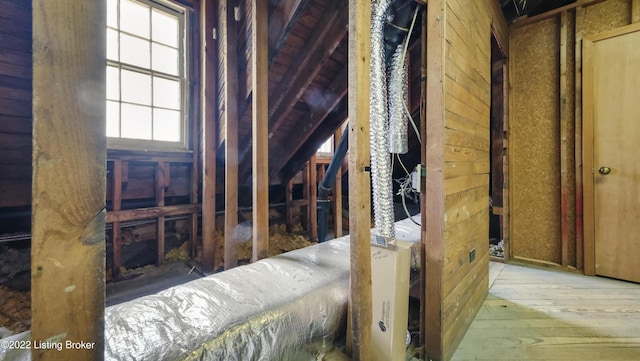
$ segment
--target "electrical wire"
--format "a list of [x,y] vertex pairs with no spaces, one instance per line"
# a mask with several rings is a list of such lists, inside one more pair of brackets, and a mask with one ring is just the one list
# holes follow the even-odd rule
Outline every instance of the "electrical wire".
[[[407,52],[410,39],[417,17],[419,11],[419,7],[416,7],[406,40],[404,46],[402,55],[402,59],[406,59]],[[422,144],[421,137],[418,129],[413,118],[406,102],[404,103],[405,110],[412,126],[416,134],[418,140],[420,144]]]
[[[399,184],[399,190],[397,194],[401,196],[403,207],[409,219],[416,225],[421,226],[421,224],[415,221],[410,213],[406,204],[406,194],[411,193],[416,193],[411,186],[412,181],[411,174],[406,167],[402,161],[399,154],[395,154],[398,160],[404,170],[406,175],[399,179],[394,180]],[[392,159],[393,162],[393,156]]]

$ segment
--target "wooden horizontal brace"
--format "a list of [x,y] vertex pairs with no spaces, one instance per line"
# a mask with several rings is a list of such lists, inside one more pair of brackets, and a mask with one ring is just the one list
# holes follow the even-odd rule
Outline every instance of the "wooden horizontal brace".
[[184,205],[176,205],[160,207],[154,207],[124,210],[107,212],[106,223],[120,222],[145,219],[155,218],[169,216],[188,214],[199,211],[201,208],[201,204],[186,204]]

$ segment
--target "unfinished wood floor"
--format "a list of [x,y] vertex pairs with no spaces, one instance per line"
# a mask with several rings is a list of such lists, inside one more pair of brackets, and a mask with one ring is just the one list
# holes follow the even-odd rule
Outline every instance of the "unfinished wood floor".
[[499,272],[490,289],[486,300],[451,360],[599,360],[623,360],[640,361],[640,285],[598,277],[590,277],[564,272],[510,265],[502,267],[492,264],[491,273]]

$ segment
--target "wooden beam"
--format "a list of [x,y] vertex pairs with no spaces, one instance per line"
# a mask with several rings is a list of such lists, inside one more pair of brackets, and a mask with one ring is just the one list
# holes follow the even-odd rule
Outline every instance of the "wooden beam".
[[268,24],[268,2],[261,0],[252,0],[252,22],[253,26],[252,47],[252,140],[252,153],[253,217],[253,249],[252,262],[267,257],[269,244],[269,216],[268,195],[269,191],[268,142],[268,48],[267,44]]
[[[117,221],[112,224],[112,278],[116,281],[119,277],[121,262],[121,231],[120,222]],[[121,210],[122,190],[122,161],[116,160],[113,164],[112,186],[113,190],[112,199],[112,210],[117,211]]]
[[[164,162],[158,162],[156,168],[156,203],[157,207],[164,207],[165,203],[165,171]],[[165,249],[165,220],[164,216],[159,216],[157,219],[157,231],[156,235],[157,241],[157,265],[161,265],[164,261]]]
[[640,0],[632,0],[631,3],[631,23],[635,23],[640,22]]
[[237,241],[235,237],[238,220],[238,92],[237,43],[237,27],[233,12],[237,1],[231,0],[220,0],[220,39],[225,70],[224,77],[225,86],[224,101],[225,110],[224,114],[225,134],[225,216],[224,266],[226,270],[237,266]]
[[[420,174],[420,189],[421,195],[420,199],[421,219],[420,259],[422,267],[420,269],[420,338],[419,345],[424,351],[425,340],[425,336],[428,325],[426,323],[426,265],[426,218],[427,214],[426,201],[426,178]],[[427,54],[427,12],[423,11],[422,17],[421,48],[421,96],[420,129],[422,141],[420,147],[420,159],[421,168],[425,169],[426,159],[426,95],[427,73],[427,66],[426,62]],[[421,356],[425,356],[423,351]]]
[[567,11],[562,11],[560,19],[560,42],[559,46],[560,52],[560,87],[559,91],[560,115],[560,162],[561,218],[561,262],[564,267],[569,266],[568,245],[568,229],[569,225],[568,204],[568,188],[569,184],[568,163],[569,147],[567,139],[568,135],[568,124],[571,120],[571,110],[568,105],[570,94],[567,71],[568,65],[568,48],[567,43],[573,40],[568,38],[568,15]]
[[[335,183],[333,189],[332,196],[334,224],[333,225],[335,237],[337,238],[342,236],[342,172],[340,168],[336,175]],[[336,149],[337,149],[341,139],[343,130],[341,126],[334,134],[334,155]]]
[[367,0],[349,0],[349,45],[348,49],[349,127],[349,221],[350,233],[350,294],[349,301],[351,328],[350,344],[354,361],[371,360],[372,291],[371,284],[371,227],[370,174],[366,169],[370,166],[369,133],[370,128],[369,113],[370,89],[369,91],[371,2]]
[[285,190],[285,217],[286,229],[288,233],[292,233],[293,229],[293,214],[292,210],[293,204],[292,194],[293,184],[293,178],[286,183]]
[[310,186],[309,192],[310,196],[309,200],[310,220],[310,232],[309,236],[311,242],[317,242],[318,240],[317,233],[318,229],[317,216],[317,180],[318,182],[317,171],[316,157],[314,154],[309,161],[310,175],[309,188]]
[[565,11],[580,7],[583,7],[596,4],[606,0],[579,0],[575,2],[562,7],[557,8],[540,14],[532,17],[528,17],[524,16],[516,19],[512,22],[512,26],[516,28],[528,25],[537,22],[544,20],[557,15]]
[[214,35],[214,31],[217,25],[216,16],[217,0],[202,0],[202,28],[203,40],[202,81],[202,132],[203,136],[202,143],[203,150],[202,211],[202,266],[207,271],[215,270],[215,254],[217,247],[217,242],[215,233],[216,191],[216,153],[217,149],[216,136],[216,112],[217,76],[216,72],[217,62],[217,45]]
[[268,33],[272,35],[269,38],[269,66],[279,53],[287,38],[304,9],[306,8],[310,0],[287,0],[285,1],[280,1],[279,5],[273,12],[272,19],[270,22],[270,26]]
[[179,215],[189,214],[200,210],[201,206],[200,204],[185,204],[181,205],[176,205],[160,207],[153,207],[134,209],[107,212],[106,219],[106,223],[123,222],[136,220],[149,219]]
[[576,188],[576,202],[575,206],[576,218],[576,268],[583,269],[583,178],[582,131],[582,54],[582,40],[584,33],[584,7],[577,7],[575,14],[575,90],[575,111],[574,115],[575,123],[575,166]]
[[444,146],[445,142],[444,131],[444,91],[445,44],[444,32],[446,0],[430,0],[427,4],[427,73],[426,98],[428,102],[426,113],[426,134],[421,138],[426,139],[426,190],[423,194],[426,198],[426,205],[422,211],[426,211],[426,222],[422,223],[426,228],[426,259],[424,265],[426,274],[425,287],[425,359],[436,360],[442,360],[445,353],[443,349],[443,333],[442,324],[443,302],[443,279],[444,247],[443,241],[444,227],[443,217],[445,213],[444,194]]
[[31,340],[61,342],[66,339],[93,345],[91,349],[31,349],[31,360],[99,360],[104,358],[105,245],[106,146],[105,129],[105,115],[106,1],[79,2],[74,0],[34,0],[32,4],[33,14],[33,150],[31,282]]
[[583,116],[582,120],[583,136],[583,218],[583,266],[585,275],[595,275],[595,239],[594,170],[594,148],[593,144],[594,134],[594,126],[593,122],[594,112],[593,106],[594,102],[593,85],[594,85],[593,72],[593,42],[589,39],[583,39],[583,52],[582,56],[583,62],[583,77],[582,110]]
[[[199,44],[199,46],[194,46],[192,57],[193,61],[192,65],[193,75],[194,79],[191,79],[192,93],[192,104],[191,108],[192,114],[192,128],[194,131],[189,132],[193,151],[191,155],[190,200],[190,204],[197,204],[199,195],[199,175],[200,143],[200,131],[195,130],[202,129],[201,118],[202,91],[203,89],[201,72],[203,68],[203,61],[204,46],[198,40],[203,38],[202,33],[203,26],[194,26],[189,40],[191,44]],[[191,223],[190,236],[188,242],[189,252],[190,258],[195,258],[197,252],[196,248],[198,236],[198,212],[194,211],[191,215]],[[204,4],[200,1],[196,3],[195,13],[201,16],[199,20],[201,24],[205,24],[205,17],[208,15],[203,12]]]
[[277,171],[281,170],[286,163],[304,144],[323,121],[334,109],[340,102],[342,98],[346,95],[348,90],[347,75],[348,68],[346,66],[332,82],[323,96],[321,101],[310,109],[297,123],[294,129],[290,134],[295,135],[290,142],[284,144],[273,145],[272,148],[278,146],[282,147],[278,152],[279,156],[274,158],[278,161],[272,166],[273,170]]
[[337,0],[331,0],[327,7],[332,11],[326,11],[318,22],[318,26],[308,39],[292,61],[288,71],[283,76],[276,89],[271,93],[275,95],[269,100],[270,132],[274,132],[280,127],[303,93],[308,86],[323,68],[324,62],[335,51],[347,32],[346,25],[347,19],[344,7],[345,3]]

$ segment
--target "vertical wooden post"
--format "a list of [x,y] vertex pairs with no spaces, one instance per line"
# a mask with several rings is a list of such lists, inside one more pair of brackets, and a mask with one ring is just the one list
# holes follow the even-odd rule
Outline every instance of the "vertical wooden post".
[[560,52],[560,97],[559,101],[560,105],[560,158],[561,172],[560,176],[561,192],[561,262],[564,267],[569,266],[568,251],[568,230],[569,224],[568,205],[567,198],[569,177],[568,172],[568,144],[567,140],[568,124],[571,116],[568,101],[569,94],[567,74],[567,51],[568,31],[568,16],[567,11],[562,11],[560,19],[560,42],[559,46]]
[[310,220],[310,242],[317,242],[317,229],[318,225],[317,220],[317,168],[316,155],[314,154],[311,158],[309,162],[310,166],[309,194],[310,194],[309,200]]
[[575,166],[576,188],[576,253],[576,268],[583,269],[583,241],[584,237],[583,224],[583,166],[582,143],[582,133],[583,129],[582,124],[582,39],[584,32],[584,8],[580,6],[576,8],[575,19],[575,102],[575,111],[574,115],[575,123]]
[[252,49],[252,128],[253,196],[253,251],[252,262],[264,258],[268,255],[269,235],[268,231],[269,223],[268,215],[269,211],[268,200],[269,185],[268,160],[268,16],[268,2],[261,0],[252,0],[252,22],[253,26]]
[[291,233],[293,230],[293,214],[292,210],[293,204],[292,194],[293,182],[293,178],[287,182],[285,189],[285,219],[287,233]]
[[426,114],[426,135],[421,138],[426,139],[426,190],[423,194],[426,198],[426,206],[422,210],[427,212],[426,219],[422,224],[426,226],[426,261],[423,265],[426,273],[425,286],[425,359],[441,360],[444,354],[443,345],[442,315],[443,309],[442,281],[444,252],[443,236],[444,230],[443,216],[445,211],[444,194],[444,90],[445,44],[444,35],[446,2],[442,0],[430,0],[427,4],[427,69],[428,77],[427,82],[426,97],[429,101]]
[[302,217],[301,222],[306,231],[310,231],[310,211],[309,206],[310,202],[309,183],[309,178],[310,171],[309,162],[307,162],[304,167],[302,171],[303,198],[306,202],[305,203],[306,205],[304,211],[300,210]]
[[[156,168],[156,205],[159,207],[163,207],[165,204],[165,171],[164,162],[158,161]],[[165,246],[165,217],[163,216],[157,218],[157,264],[160,265],[164,262]]]
[[[333,188],[332,196],[333,206],[333,226],[336,239],[337,238],[342,236],[342,171],[343,170],[339,169],[336,176],[335,184]],[[342,136],[342,126],[334,134],[334,153],[337,148],[339,143]]]
[[[426,178],[420,174],[420,190],[421,194],[420,198],[421,220],[420,260],[422,265],[420,269],[420,340],[419,345],[424,348],[425,342],[426,326],[427,328],[425,311],[426,299],[426,219],[427,214],[426,201]],[[421,65],[421,93],[420,130],[422,139],[420,150],[421,168],[424,169],[426,162],[426,95],[427,73],[426,56],[427,58],[427,11],[424,10],[422,18]]]
[[[200,138],[200,133],[199,129],[202,129],[201,120],[203,80],[201,73],[204,66],[203,60],[204,46],[193,46],[193,73],[194,79],[191,81],[193,94],[191,110],[192,114],[191,118],[192,120],[190,136],[193,163],[191,165],[190,192],[190,203],[194,205],[199,203],[198,193],[199,183]],[[193,33],[189,35],[189,40],[191,44],[198,44],[202,42],[203,34],[202,29],[205,23],[205,16],[203,2],[198,2],[196,5],[195,14],[201,14],[198,20],[198,26],[194,26]],[[196,255],[196,248],[198,236],[198,211],[191,212],[191,224],[190,237],[188,242],[190,257],[194,258]]]
[[234,13],[235,1],[231,0],[220,0],[220,26],[222,55],[225,63],[224,81],[226,90],[224,97],[225,110],[224,114],[225,132],[225,227],[224,264],[225,270],[237,266],[237,241],[235,237],[238,220],[238,105],[237,97],[238,89],[237,50],[237,37],[236,22]]
[[632,0],[631,5],[631,22],[634,23],[640,22],[640,0]]
[[369,134],[370,127],[369,112],[369,94],[371,1],[367,0],[349,0],[349,19],[348,78],[349,90],[348,97],[349,111],[349,216],[350,238],[350,292],[349,303],[350,309],[352,358],[356,361],[365,361],[371,359],[372,287],[371,286],[371,230],[370,175],[366,168],[370,165]]
[[216,153],[217,149],[216,132],[216,102],[217,82],[215,70],[217,66],[216,62],[217,46],[214,36],[214,32],[216,25],[216,14],[217,0],[202,0],[203,30],[203,45],[202,76],[203,80],[202,93],[203,98],[202,105],[203,162],[202,217],[202,266],[207,271],[215,270],[215,255],[217,244],[215,233],[216,191]]
[[[112,225],[112,277],[115,281],[119,278],[121,263],[121,229],[119,221],[114,221]],[[115,160],[113,164],[113,168],[112,185],[113,189],[112,200],[112,208],[115,212],[121,210],[122,190],[122,160]]]
[[31,282],[32,316],[31,339],[37,341],[64,342],[68,340],[93,343],[93,349],[76,350],[67,348],[46,350],[31,348],[33,361],[48,360],[98,360],[104,358],[105,202],[106,186],[105,87],[106,0],[83,2],[72,0],[34,0],[32,4],[33,12],[33,149]]

